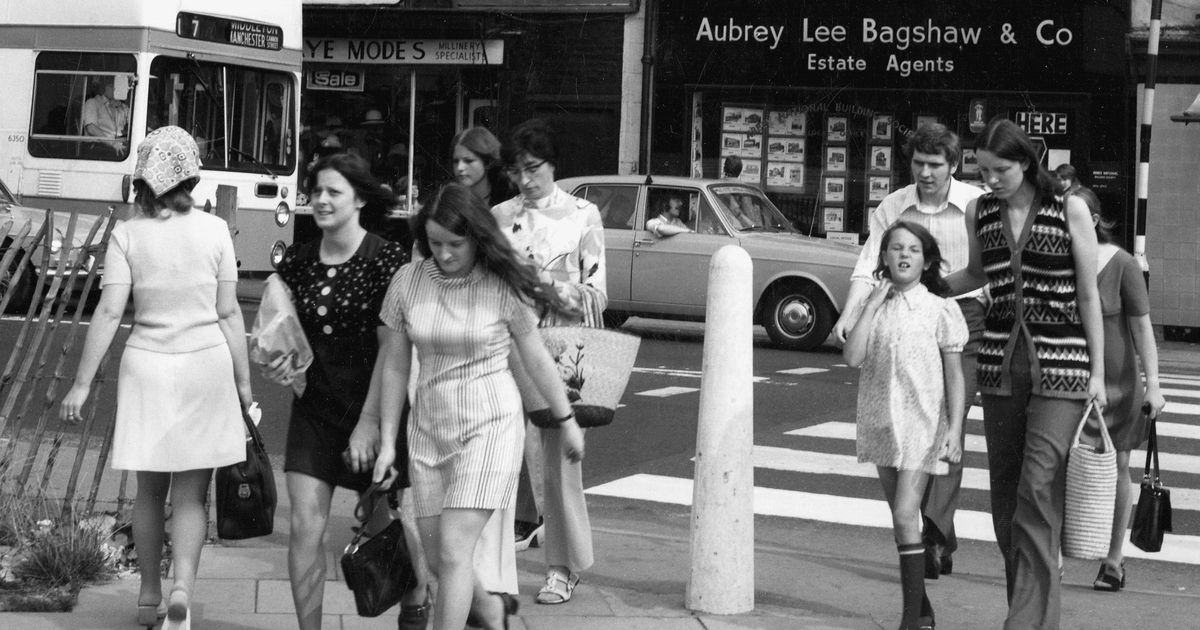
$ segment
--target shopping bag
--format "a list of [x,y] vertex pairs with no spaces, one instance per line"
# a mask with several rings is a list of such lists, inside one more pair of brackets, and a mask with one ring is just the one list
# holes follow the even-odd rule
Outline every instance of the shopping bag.
[[271,274],[266,281],[256,317],[251,329],[249,345],[249,360],[261,365],[270,364],[282,356],[289,355],[293,357],[286,369],[296,396],[302,396],[306,385],[305,374],[313,359],[313,352],[300,323],[290,290],[279,274]]
[[[1147,552],[1157,552],[1161,550],[1165,531],[1172,531],[1170,493],[1161,483],[1156,432],[1156,419],[1152,418],[1150,422],[1150,430],[1146,462],[1138,500],[1134,513],[1130,541],[1137,547]],[[1153,462],[1153,475],[1150,471]]]
[[251,415],[259,413],[256,403],[242,416],[247,429],[246,458],[243,462],[218,468],[215,474],[217,525],[218,536],[223,539],[234,540],[265,536],[273,533],[273,522],[277,499],[277,491],[273,471],[259,431]]
[[[1101,412],[1094,404],[1089,403],[1075,433],[1068,455],[1066,481],[1066,499],[1062,535],[1062,554],[1068,557],[1092,560],[1107,557],[1114,515],[1117,475],[1116,452]],[[1080,438],[1083,428],[1092,418],[1098,423],[1101,442],[1099,447],[1081,443]]]

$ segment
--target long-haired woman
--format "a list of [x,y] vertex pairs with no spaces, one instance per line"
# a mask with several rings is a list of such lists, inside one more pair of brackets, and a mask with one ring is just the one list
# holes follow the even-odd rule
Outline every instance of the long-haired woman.
[[583,456],[583,439],[555,366],[538,333],[534,307],[568,310],[553,292],[546,292],[534,272],[520,261],[501,233],[485,202],[467,187],[452,182],[418,214],[415,227],[416,246],[425,259],[402,267],[390,285],[380,318],[390,327],[381,355],[382,439],[374,475],[376,480],[390,479],[396,454],[391,446],[400,427],[399,410],[406,399],[414,344],[421,358],[408,436],[414,505],[427,561],[440,582],[434,624],[438,630],[461,630],[469,615],[487,628],[507,628],[508,615],[516,611],[516,600],[508,593],[489,593],[475,572],[474,551],[481,531],[494,512],[512,504],[525,437],[521,399],[509,367],[509,349],[517,351],[560,424],[564,442],[557,456],[577,463]]
[[989,467],[993,526],[1005,563],[1010,611],[1004,628],[1057,628],[1060,614],[1059,545],[1065,497],[1065,456],[1086,404],[1090,401],[1103,408],[1106,402],[1103,329],[1096,278],[1096,237],[1088,207],[1078,196],[1057,197],[1058,184],[1043,166],[1030,138],[1011,120],[997,119],[988,124],[975,142],[981,176],[991,191],[968,204],[966,215],[970,250],[969,266],[947,279],[958,294],[987,284],[991,299],[978,358],[978,383],[982,396]]
[[[134,303],[133,326],[120,362],[112,468],[136,471],[137,487],[133,518],[141,581],[137,607],[138,625],[152,626],[165,614],[168,627],[188,627],[190,598],[207,529],[206,492],[213,469],[245,460],[244,430],[241,415],[252,399],[243,317],[236,297],[237,265],[228,225],[221,219],[195,209],[191,192],[199,179],[201,164],[196,140],[178,126],[154,129],[140,145],[133,180],[138,215],[114,228],[106,255],[102,294],[93,315],[73,385],[61,403],[60,416],[65,422],[77,422],[100,361],[115,335],[130,296]],[[160,569],[164,535],[165,503],[169,495],[172,507],[171,528],[174,581],[167,600],[163,601]]]

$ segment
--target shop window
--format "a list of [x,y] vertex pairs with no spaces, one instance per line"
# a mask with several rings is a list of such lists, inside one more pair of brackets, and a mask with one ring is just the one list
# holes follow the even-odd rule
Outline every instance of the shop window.
[[132,55],[114,54],[46,52],[39,55],[36,61],[29,148],[30,154],[37,157],[114,161],[124,160],[130,153],[129,130],[135,82],[136,60]]

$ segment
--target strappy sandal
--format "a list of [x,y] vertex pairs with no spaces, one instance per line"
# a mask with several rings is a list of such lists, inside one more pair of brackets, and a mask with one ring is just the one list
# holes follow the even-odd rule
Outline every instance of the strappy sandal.
[[1123,561],[1118,568],[1102,560],[1098,574],[1093,584],[1093,589],[1097,591],[1116,592],[1124,588],[1126,583],[1126,575]]
[[557,571],[552,571],[546,575],[545,584],[537,595],[535,601],[540,604],[554,605],[566,603],[572,598],[573,592],[580,579],[579,575],[575,573],[565,575]]

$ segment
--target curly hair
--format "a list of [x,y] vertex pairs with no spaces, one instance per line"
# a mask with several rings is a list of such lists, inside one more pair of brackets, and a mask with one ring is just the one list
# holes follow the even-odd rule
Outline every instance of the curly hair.
[[936,123],[921,126],[909,137],[904,146],[904,154],[911,161],[916,152],[933,155],[942,155],[953,170],[959,163],[961,156],[961,144],[958,136],[944,125]]
[[534,268],[520,259],[503,234],[484,200],[473,193],[470,188],[458,183],[448,183],[439,190],[433,202],[421,208],[413,226],[415,243],[420,254],[426,258],[434,258],[429,242],[427,225],[431,220],[453,234],[470,238],[476,248],[476,263],[498,277],[529,303],[567,315],[578,316],[578,312],[564,303],[554,290],[540,281]]
[[881,241],[877,267],[873,275],[877,278],[890,278],[890,274],[885,262],[885,255],[890,243],[893,234],[900,230],[906,230],[916,237],[921,244],[924,260],[926,267],[922,272],[920,281],[931,293],[945,298],[951,288],[942,276],[941,269],[944,260],[935,237],[925,228],[919,224],[907,221],[897,221],[888,228],[881,237]]
[[522,155],[527,155],[533,158],[546,161],[554,167],[558,167],[558,150],[555,131],[542,119],[532,118],[518,125],[513,131],[509,143],[502,148],[502,157],[505,164],[511,166],[515,165]]
[[369,230],[375,230],[383,226],[388,209],[395,203],[394,194],[380,183],[372,174],[368,163],[361,157],[348,153],[335,153],[319,159],[309,171],[305,183],[309,191],[315,188],[318,175],[324,170],[332,170],[344,177],[354,190],[357,197],[365,203],[360,212],[360,225]]

